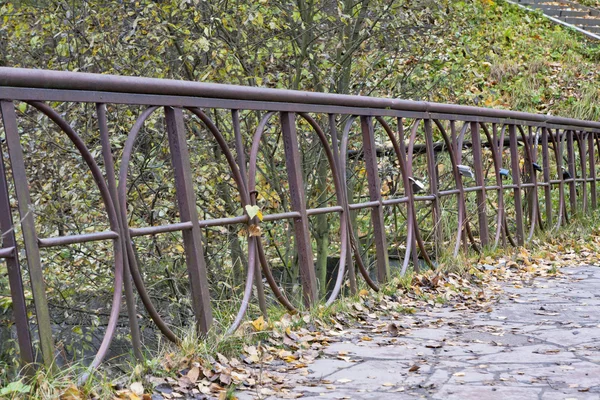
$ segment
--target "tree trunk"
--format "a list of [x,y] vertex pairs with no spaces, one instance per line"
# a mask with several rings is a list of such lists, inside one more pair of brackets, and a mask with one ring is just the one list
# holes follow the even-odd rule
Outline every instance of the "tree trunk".
[[[319,284],[319,293],[322,298],[326,295],[327,287],[327,262],[329,251],[329,226],[327,214],[320,214],[315,217],[316,221],[315,226],[315,233],[314,233],[317,246],[317,250],[316,273]],[[318,161],[317,193],[322,193],[326,190],[327,186],[326,178],[328,174],[328,164],[322,156]]]

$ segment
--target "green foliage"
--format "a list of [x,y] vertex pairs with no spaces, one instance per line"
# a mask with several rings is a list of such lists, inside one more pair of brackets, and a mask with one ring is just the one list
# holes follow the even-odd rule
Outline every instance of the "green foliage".
[[[554,25],[542,17],[498,0],[437,1],[379,0],[321,2],[281,0],[239,1],[209,0],[89,1],[63,2],[6,2],[0,5],[0,65],[132,75],[401,98],[514,109],[596,120],[600,118],[598,84],[599,47],[580,35]],[[90,175],[64,135],[24,103],[17,104],[18,109],[39,237],[66,235],[109,229],[100,198]],[[111,248],[108,242],[43,251],[49,297],[55,322],[67,321],[75,343],[90,346],[92,336],[105,319],[112,292]],[[164,118],[158,112],[149,118],[139,135],[129,170],[128,212],[131,226],[146,226],[178,221],[170,157],[164,135]],[[156,237],[136,238],[135,242],[145,278],[161,312],[176,326],[189,327],[192,320],[181,235],[175,233]],[[203,125],[185,115],[200,219],[242,215],[240,200],[220,149]],[[226,328],[239,304],[247,248],[240,227],[204,228],[207,261],[218,328]],[[289,211],[289,193],[279,129],[269,125],[262,142],[257,183],[260,194],[257,207],[246,211],[250,216]],[[262,223],[267,257],[289,297],[300,297],[291,223]],[[309,207],[335,204],[331,178],[317,173],[324,157],[311,129],[301,121],[297,122]],[[100,150],[93,104],[51,104],[76,128],[100,164]],[[134,106],[109,105],[108,109],[112,148],[118,161],[128,132],[142,109]],[[386,224],[392,227],[398,243],[406,236],[404,208],[394,207],[386,216]],[[356,201],[366,194],[366,173],[359,161],[353,161],[351,178]],[[228,110],[207,110],[233,149],[232,127]],[[356,215],[356,229],[364,249],[372,248],[369,213]],[[329,254],[339,252],[339,220],[329,216],[323,235],[329,235]],[[261,115],[243,110],[239,115],[247,145]],[[232,340],[218,344],[208,339],[204,351],[234,351],[241,344]],[[10,308],[4,264],[0,272],[0,308]],[[442,253],[437,259],[449,270],[462,272],[464,262]],[[418,206],[421,229],[431,230],[428,206]],[[411,272],[383,290],[410,289]],[[391,171],[382,177],[390,197],[399,173]],[[424,162],[415,161],[415,176],[427,176]],[[467,198],[470,215],[474,215],[474,192]],[[443,209],[444,215],[453,218],[454,203]],[[376,131],[378,145],[387,143],[380,129]],[[361,143],[355,134],[349,144],[357,149]],[[72,355],[78,351],[66,342],[65,349]],[[440,162],[449,171],[449,159],[441,157]],[[445,233],[456,231],[450,222],[444,228]],[[311,219],[313,238],[319,224]]]
[[578,3],[589,7],[600,8],[600,1],[596,0],[574,0],[575,3]]
[[9,382],[11,383],[0,389],[0,395],[6,397],[15,395],[20,394],[26,394],[30,392],[31,386],[23,383],[22,380],[17,381]]

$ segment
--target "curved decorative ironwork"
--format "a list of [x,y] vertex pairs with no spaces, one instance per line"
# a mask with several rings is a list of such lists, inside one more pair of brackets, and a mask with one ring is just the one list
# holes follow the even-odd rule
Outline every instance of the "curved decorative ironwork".
[[[522,245],[531,240],[538,230],[553,230],[568,223],[576,215],[588,213],[597,207],[597,161],[600,157],[600,123],[511,111],[401,100],[240,87],[200,83],[20,69],[0,68],[0,107],[11,167],[6,169],[0,156],[0,228],[4,237],[0,249],[0,259],[7,259],[21,357],[26,365],[35,362],[24,297],[24,291],[10,206],[16,204],[20,213],[21,234],[27,255],[43,363],[52,365],[54,349],[39,248],[111,239],[114,247],[114,284],[108,324],[100,347],[89,367],[91,372],[105,357],[115,332],[123,290],[125,294],[134,354],[141,358],[141,343],[132,280],[140,300],[158,329],[172,342],[180,341],[160,315],[147,290],[136,258],[132,238],[166,232],[182,232],[193,309],[198,331],[204,335],[212,324],[212,310],[201,228],[245,224],[250,228],[262,222],[242,211],[241,215],[200,220],[193,182],[184,125],[186,118],[198,118],[224,155],[242,208],[257,205],[257,171],[267,163],[260,157],[265,129],[279,113],[278,125],[272,125],[282,139],[291,210],[265,215],[263,222],[290,220],[296,246],[294,250],[305,305],[311,307],[318,301],[309,215],[339,213],[332,223],[339,229],[339,267],[325,304],[332,304],[344,289],[357,293],[355,263],[365,283],[376,292],[390,275],[387,234],[392,228],[384,208],[406,204],[406,214],[400,212],[406,227],[398,230],[396,247],[406,244],[399,272],[405,274],[412,260],[414,269],[422,268],[418,255],[433,269],[438,248],[448,243],[455,257],[470,245],[476,252],[487,246]],[[51,119],[76,147],[98,187],[110,225],[110,231],[38,239],[31,207],[24,148],[20,141],[16,103],[23,101]],[[161,107],[163,111],[180,222],[131,228],[128,223],[127,178],[136,139],[146,120]],[[274,249],[264,247],[260,235],[248,234],[246,279],[242,299],[227,333],[233,333],[242,322],[252,300],[254,284],[261,313],[266,316],[267,303],[277,301],[291,312],[298,310],[283,292],[269,265]],[[301,164],[308,151],[297,139],[297,128],[316,134],[315,142],[334,184],[335,205],[307,209],[306,196],[312,189],[304,179],[310,166]],[[47,102],[92,103],[96,108],[106,178],[78,134]],[[121,153],[118,186],[110,141],[117,133],[109,131],[106,105],[146,106],[131,126]],[[368,209],[371,213],[370,228],[357,227],[371,234],[374,244],[366,250],[375,254],[374,271],[364,264],[357,234],[364,234],[352,225],[351,212]],[[347,175],[347,165],[352,158],[360,165],[359,177],[367,184],[368,194],[358,193],[350,198],[348,190],[355,177]],[[403,187],[403,195],[386,197],[382,193],[380,175],[385,167],[394,169],[393,183]],[[243,131],[239,120],[241,111],[262,113],[252,133]],[[218,118],[220,110],[230,111],[232,117],[224,126],[232,128],[235,147],[231,146]],[[349,150],[351,129],[359,129],[362,151]],[[428,175],[429,191],[416,183],[414,173]],[[385,131],[383,144],[375,136],[375,123]],[[447,167],[442,190],[439,169],[444,162]],[[318,121],[327,117],[330,139]],[[273,294],[265,295],[261,278],[265,278]],[[444,198],[456,199],[449,213]],[[452,229],[440,229],[443,221]],[[388,121],[394,119],[397,125],[394,129]],[[449,154],[447,159],[438,158],[441,153]],[[7,183],[12,176],[14,191]],[[463,181],[467,175],[475,182]],[[299,118],[307,123],[297,126]],[[428,206],[415,207],[419,201]]]
[[[128,226],[127,205],[127,178],[130,162],[133,152],[135,142],[138,134],[145,122],[159,107],[154,106],[148,108],[141,113],[129,133],[123,150],[119,175],[118,195],[121,208],[121,220],[124,224],[124,226]],[[148,313],[161,332],[171,341],[175,343],[180,343],[179,339],[167,325],[160,316],[153,304],[147,291],[141,275],[133,247],[130,230],[125,228],[124,232],[126,245],[127,256],[132,277],[139,295]]]
[[[113,232],[119,232],[118,215],[114,206],[108,187],[100,169],[94,159],[88,148],[75,131],[56,111],[49,106],[43,103],[35,101],[27,102],[52,120],[68,137],[75,146],[92,174],[100,192],[108,217],[110,227]],[[90,365],[90,369],[96,368],[103,360],[107,352],[115,332],[119,315],[122,296],[121,293],[123,281],[123,254],[122,243],[118,236],[113,239],[114,255],[114,291],[112,304],[108,324],[101,344],[95,356]]]

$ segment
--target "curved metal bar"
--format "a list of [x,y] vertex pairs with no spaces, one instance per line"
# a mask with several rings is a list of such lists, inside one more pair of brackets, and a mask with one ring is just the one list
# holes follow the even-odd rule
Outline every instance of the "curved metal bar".
[[565,216],[563,211],[565,207],[564,190],[564,185],[562,177],[562,173],[561,169],[562,163],[562,154],[560,154],[562,149],[562,141],[560,133],[558,127],[555,131],[554,135],[549,127],[548,132],[553,146],[552,146],[554,150],[558,176],[562,179],[559,188],[559,210],[556,224],[555,229],[559,229]]
[[578,130],[576,133],[577,144],[579,152],[579,161],[581,172],[581,178],[585,180],[582,185],[582,215],[586,215],[588,210],[587,191],[587,182],[585,181],[587,178],[586,165],[586,161],[587,153],[585,149],[585,146],[587,142],[587,136],[584,131]]
[[[345,182],[342,181],[342,176],[340,170],[340,147],[337,128],[336,115],[332,113],[328,114],[329,126],[329,131],[331,138],[331,142],[334,159],[337,167],[338,173],[337,179],[339,180],[342,191],[342,197],[344,204],[343,209],[345,210],[348,203],[347,194],[345,188]],[[354,296],[357,292],[356,272],[354,266],[351,252],[347,248],[346,253],[346,262],[350,293]],[[346,227],[346,236],[348,236],[347,225]],[[349,238],[347,238],[347,243],[349,246]]]
[[[451,123],[451,142],[455,144],[454,150],[457,155],[457,162],[459,165],[462,161],[462,152],[464,139],[466,132],[470,126],[470,122],[465,122],[462,127],[459,136],[458,141],[455,134],[455,128],[454,121],[450,121]],[[464,230],[468,239],[471,243],[471,246],[475,251],[480,252],[479,248],[472,233],[466,207],[466,198],[464,195],[464,187],[462,184],[462,179],[459,172],[458,177],[461,181],[461,186],[463,186],[463,206],[464,214],[463,218],[464,224]],[[465,240],[465,247],[466,245],[466,238]]]
[[[543,230],[542,223],[542,217],[538,189],[540,185],[537,178],[537,173],[534,169],[532,164],[530,170],[533,175],[533,179],[534,191],[533,193],[535,206],[536,223],[532,225],[527,241],[531,241],[535,232],[535,225],[537,225],[541,231]],[[537,163],[537,140],[539,136],[540,127],[538,127],[536,131],[536,135],[534,137],[532,128],[530,125],[529,130],[529,144],[531,151],[531,162],[533,163]]]
[[257,237],[257,251],[261,267],[267,281],[269,285],[273,291],[278,301],[289,311],[296,314],[297,310],[296,307],[292,304],[282,292],[277,285],[277,283],[270,270],[268,264],[262,243],[259,237]]
[[[502,155],[498,150],[497,124],[492,124],[492,133],[490,134],[489,130],[484,123],[479,123],[487,138],[491,148],[495,172],[496,184],[499,188],[497,191],[498,199],[498,203],[496,221],[496,232],[494,242],[494,248],[497,248],[500,239],[503,220],[502,216],[503,212],[503,183],[499,171],[502,166]],[[502,137],[504,134],[504,125],[502,131]]]
[[[239,110],[234,108],[231,112],[232,124],[235,142],[234,144],[236,151],[236,159],[239,171],[244,179],[242,180],[244,192],[249,196],[247,185],[247,178],[248,176],[246,168],[247,168],[244,144],[240,126]],[[268,319],[268,313],[265,294],[262,279],[262,275],[260,271],[256,271],[254,279],[255,279],[255,286],[257,290],[257,296],[262,314],[265,319]],[[255,263],[255,268],[259,268],[258,264]],[[245,216],[248,217],[247,213]]]
[[[110,143],[110,138],[108,125],[106,105],[102,103],[97,103],[96,108],[103,158],[107,184],[111,195],[112,201],[117,211],[117,216],[120,216],[120,206],[118,202],[117,187],[113,154]],[[131,340],[134,355],[138,361],[143,360],[143,356],[141,339],[136,302],[133,290],[127,257],[122,257],[124,265],[123,279],[123,283]],[[125,236],[122,232],[124,229],[121,219],[117,218],[120,229],[119,238],[122,248],[125,248]]]
[[[524,143],[525,150],[526,156],[526,161],[524,169],[529,171],[530,175],[533,180],[535,193],[537,194],[537,180],[531,164],[534,160],[533,159],[529,141],[528,137],[521,125],[517,125],[517,128],[521,134],[522,139]],[[529,234],[527,240],[528,243],[533,236],[535,230],[535,226],[537,222],[537,195],[534,195],[535,198],[532,205],[532,210],[530,210],[531,217]]]
[[[245,184],[238,166],[225,140],[220,131],[213,122],[201,109],[195,108],[186,108],[201,120],[212,134],[226,158],[238,189],[243,208],[250,203],[250,197],[248,193],[245,189]],[[225,333],[228,335],[233,333],[241,323],[249,305],[252,292],[252,286],[254,277],[255,269],[258,269],[256,262],[256,242],[253,238],[249,236],[248,253],[248,261],[246,282],[242,302],[234,321]],[[264,299],[260,299],[261,310],[266,311],[266,304],[264,304]],[[262,284],[262,280],[257,279],[257,287]],[[253,223],[250,220],[248,224]]]
[[[456,143],[456,148],[455,150],[458,154],[458,163],[460,164],[462,161],[462,151],[466,132],[470,126],[470,122],[465,122],[462,127],[460,132],[459,137]],[[469,219],[467,215],[466,204],[466,197],[465,200],[465,207],[464,205],[465,214],[464,219],[465,223],[465,231],[470,242],[471,242],[471,246],[475,251],[480,252],[480,250],[471,231]]]
[[[539,142],[541,127],[537,127],[535,135],[530,134],[530,138],[532,141],[532,154],[533,160],[531,161],[537,163],[538,157],[538,150]],[[537,210],[537,216],[538,226],[541,231],[545,230],[541,215],[541,208],[539,205],[539,194],[536,187],[535,197],[536,195],[536,201],[538,205]],[[536,181],[538,186],[543,186],[542,183]]]
[[501,154],[498,153],[498,145],[496,141],[496,125],[493,126],[493,135],[491,135],[488,128],[484,123],[479,123],[486,137],[491,146],[492,156],[495,171],[496,185],[501,188],[498,190],[499,196],[497,216],[497,223],[495,240],[494,247],[498,246],[502,222],[503,206],[503,184],[502,177],[500,174],[500,170],[502,166],[501,161]]
[[[46,104],[36,101],[28,102],[28,103],[50,118],[69,138],[78,150],[89,169],[99,189],[108,217],[110,226],[112,231],[119,232],[118,216],[111,197],[109,189],[101,171],[92,155],[83,141],[74,130],[56,111]],[[113,241],[115,271],[113,300],[108,323],[103,339],[97,352],[89,367],[90,370],[97,368],[104,358],[112,341],[118,321],[122,297],[123,283],[123,250],[121,241],[117,236]],[[91,371],[84,374],[80,379],[80,383],[86,382],[90,375]]]
[[[258,153],[263,132],[268,122],[275,112],[268,112],[261,120],[257,128],[253,137],[249,160],[248,181],[248,189],[250,196],[250,205],[256,205],[256,178]],[[291,312],[297,312],[297,310],[279,288],[273,276],[266,258],[260,237],[257,240],[257,248],[260,265],[270,287],[278,301]]]
[[[403,181],[405,196],[408,195],[410,204],[407,205],[407,237],[405,254],[401,271],[401,275],[405,274],[410,260],[410,256],[414,245],[414,234],[413,211],[411,196],[414,197],[406,169],[405,152],[404,154],[390,126],[381,116],[377,116],[376,119],[383,127],[391,142],[397,157]],[[402,122],[400,118],[398,121],[399,131],[403,131]],[[401,133],[402,139],[403,141],[403,133]]]
[[[353,250],[355,259],[358,265],[360,271],[367,284],[375,291],[379,291],[378,285],[370,278],[361,256],[359,246],[354,235],[353,229],[350,218],[349,201],[345,201],[348,208],[345,212],[348,219],[348,229],[350,241],[350,244]],[[350,116],[345,125],[342,135],[340,168],[342,168],[341,174],[344,182],[347,182],[347,175],[346,166],[348,146],[349,137],[349,133],[356,116]]]
[[452,166],[455,183],[459,191],[457,200],[458,206],[458,221],[457,236],[454,251],[454,257],[457,256],[459,252],[464,220],[464,217],[466,213],[464,189],[459,171],[458,170],[458,164],[456,158],[455,150],[452,146],[452,143],[448,136],[447,132],[439,120],[434,120],[435,125],[437,126],[441,133],[444,141],[448,149]]
[[[455,245],[454,254],[455,258],[458,254],[462,240],[464,242],[465,250],[467,247],[466,242],[467,240],[465,232],[466,232],[465,225],[468,221],[466,214],[466,201],[464,189],[460,173],[457,169],[452,171],[456,186],[459,190],[459,195],[457,199],[459,215],[458,213],[457,235]],[[451,137],[449,150],[454,154],[455,161],[457,165],[461,163],[462,155],[462,147],[459,147],[456,141],[456,125],[454,120],[450,120]],[[462,128],[466,130],[466,124],[464,124]]]
[[458,162],[461,163],[462,159],[462,151],[464,144],[464,139],[467,131],[470,125],[470,123],[469,122],[465,122],[462,127],[459,135],[456,142],[456,150],[459,154]]
[[[175,343],[180,343],[180,340],[172,331],[162,319],[153,304],[148,294],[141,274],[137,263],[129,229],[124,229],[126,248],[130,270],[134,283],[142,301],[151,318],[163,334],[171,341]],[[123,150],[119,174],[118,195],[121,208],[121,218],[124,227],[128,227],[127,220],[127,179],[129,163],[133,152],[133,147],[138,134],[144,123],[159,107],[155,106],[148,108],[141,113],[129,133]]]
[[[307,113],[299,112],[298,114],[308,122],[317,134],[325,151],[330,167],[334,177],[334,183],[338,205],[342,207],[347,203],[344,199],[343,189],[340,180],[340,176],[335,159],[324,132],[316,121]],[[345,271],[348,243],[348,231],[347,233],[348,220],[345,215],[340,215],[340,234],[341,238],[340,261],[336,282],[329,299],[326,301],[326,305],[330,305],[337,297],[342,287]]]
[[238,328],[242,321],[249,304],[251,295],[255,269],[256,269],[256,237],[248,236],[248,270],[242,303],[236,316],[233,323],[230,326],[226,332],[226,335],[230,335]]
[[[433,263],[429,257],[424,245],[420,232],[416,215],[416,210],[414,207],[414,195],[410,184],[407,189],[409,196],[409,204],[412,208],[414,229],[415,238],[418,246],[421,251],[422,255],[426,262],[431,268],[435,268]],[[410,135],[408,152],[407,173],[411,177],[413,174],[412,166],[414,153],[414,146],[416,139],[416,133],[419,125],[422,119],[415,119]]]
[[[415,267],[417,264],[416,247],[414,235],[413,210],[408,204],[407,207],[407,215],[406,219],[407,223],[407,245],[405,250],[405,254],[401,271],[402,276],[406,273],[411,256],[414,255],[414,259]],[[403,120],[400,116],[397,120],[399,139],[398,143],[400,151],[400,162],[403,166],[405,173],[407,168],[406,163],[406,151],[404,139],[404,133]],[[412,185],[408,179],[408,174],[404,173],[406,177],[403,183],[405,190],[405,198],[406,196],[406,188]]]
[[[502,198],[502,219],[501,224],[504,228],[504,233],[512,246],[517,247],[516,243],[512,237],[509,230],[506,216],[504,198],[504,194],[503,189],[500,195]],[[504,151],[504,144],[506,129],[507,125],[503,125],[501,132],[500,139],[498,143],[500,158],[500,162],[502,159],[502,155]]]
[[211,133],[217,142],[221,150],[225,156],[232,172],[234,181],[236,182],[242,203],[242,208],[251,203],[247,192],[243,190],[244,186],[244,180],[232,153],[231,152],[228,145],[220,131],[208,116],[199,108],[186,108],[199,118],[205,125]]
[[[504,228],[505,220],[504,216],[505,212],[504,203],[504,194],[503,183],[502,183],[498,192],[499,206],[499,212],[497,222],[497,228],[495,242],[497,247],[500,238],[502,235],[502,243],[504,247],[506,244],[506,240],[503,228]],[[502,125],[500,132],[500,138],[497,137],[497,131],[493,132],[496,147],[499,161],[499,164],[502,165],[502,158],[504,150],[504,141],[506,129],[506,125]]]

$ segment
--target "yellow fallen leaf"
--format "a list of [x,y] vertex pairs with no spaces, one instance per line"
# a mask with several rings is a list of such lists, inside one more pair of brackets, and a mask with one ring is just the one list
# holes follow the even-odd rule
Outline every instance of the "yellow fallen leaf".
[[78,400],[83,399],[82,393],[80,391],[75,385],[71,385],[60,395],[59,399],[62,400]]
[[264,319],[263,316],[260,316],[260,317],[253,321],[252,320],[252,325],[256,331],[262,331],[267,329],[268,328],[268,324],[267,323]]

